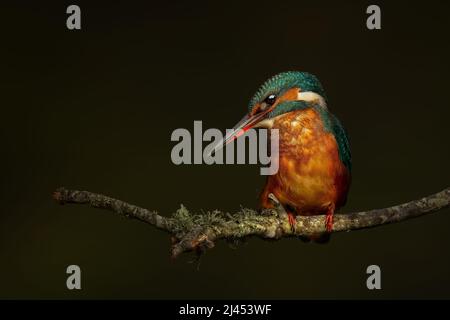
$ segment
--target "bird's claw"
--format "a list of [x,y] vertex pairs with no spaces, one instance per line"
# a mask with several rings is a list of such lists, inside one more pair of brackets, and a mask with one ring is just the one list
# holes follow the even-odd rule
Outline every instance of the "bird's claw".
[[333,214],[327,214],[326,216],[325,223],[326,231],[330,233],[332,232],[333,226]]
[[295,232],[296,220],[295,216],[291,213],[288,213],[288,221],[291,228],[291,231],[294,232]]

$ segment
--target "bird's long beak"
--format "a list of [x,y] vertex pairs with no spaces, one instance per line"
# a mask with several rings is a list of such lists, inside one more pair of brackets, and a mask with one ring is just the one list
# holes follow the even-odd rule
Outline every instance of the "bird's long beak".
[[224,138],[219,141],[213,148],[211,153],[221,150],[224,146],[233,141],[244,134],[250,129],[252,128],[265,118],[269,110],[268,111],[259,113],[252,115],[247,114],[233,127],[231,131],[229,129]]

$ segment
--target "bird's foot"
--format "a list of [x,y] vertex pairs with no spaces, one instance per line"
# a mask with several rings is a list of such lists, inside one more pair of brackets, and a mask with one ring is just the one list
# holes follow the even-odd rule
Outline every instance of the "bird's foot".
[[334,206],[331,206],[328,210],[326,216],[325,223],[326,231],[329,233],[331,233],[333,229],[333,220],[334,210]]
[[291,231],[294,232],[295,232],[296,220],[295,216],[293,215],[295,214],[290,213],[286,214],[288,215],[288,221],[291,228]]
[[331,214],[327,214],[326,216],[326,220],[325,224],[326,226],[326,230],[327,232],[331,232],[333,228],[333,215]]

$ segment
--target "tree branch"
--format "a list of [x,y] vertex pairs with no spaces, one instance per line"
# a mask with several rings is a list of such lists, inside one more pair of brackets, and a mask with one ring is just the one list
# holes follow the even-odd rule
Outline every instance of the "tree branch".
[[[214,247],[214,243],[220,239],[231,240],[254,236],[266,239],[279,239],[285,237],[306,237],[325,233],[325,215],[307,216],[297,216],[297,221],[294,231],[289,225],[286,213],[272,194],[271,198],[277,209],[259,212],[243,208],[239,212],[232,214],[216,211],[209,212],[205,214],[191,214],[183,205],[170,217],[164,217],[155,212],[106,196],[85,191],[70,190],[63,188],[58,188],[53,194],[53,198],[59,203],[88,204],[93,207],[110,210],[124,216],[145,222],[171,234],[173,242],[172,247],[172,256],[176,257],[185,252],[194,251],[201,253],[210,248]],[[334,214],[333,232],[347,231],[374,227],[391,223],[398,222],[428,214],[450,206],[450,187],[440,192],[421,199],[383,209],[378,209],[347,214]]]

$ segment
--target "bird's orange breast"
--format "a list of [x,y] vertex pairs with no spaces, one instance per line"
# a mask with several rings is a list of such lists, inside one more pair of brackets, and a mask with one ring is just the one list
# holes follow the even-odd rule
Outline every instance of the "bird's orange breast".
[[297,214],[304,215],[322,214],[332,205],[337,208],[344,205],[350,182],[350,173],[341,161],[339,155],[338,146],[333,134],[327,131],[324,126],[321,118],[317,111],[312,109],[294,111],[275,118],[273,125],[273,129],[279,129],[279,171],[274,175],[269,177],[261,198],[261,204],[263,208],[273,207],[267,197],[269,193],[273,193],[282,204],[294,209]]

